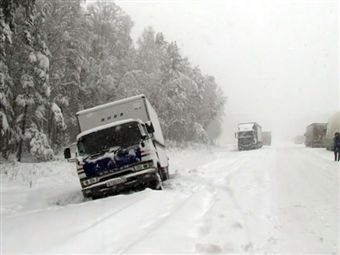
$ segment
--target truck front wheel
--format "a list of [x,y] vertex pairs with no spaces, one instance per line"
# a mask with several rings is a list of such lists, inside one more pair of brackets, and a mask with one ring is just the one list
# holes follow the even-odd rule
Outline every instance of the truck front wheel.
[[162,181],[165,181],[169,179],[169,172],[168,167],[159,167],[159,171],[161,178]]
[[162,181],[160,176],[159,173],[158,174],[157,172],[155,177],[156,177],[152,182],[151,180],[150,188],[156,190],[162,190]]
[[163,170],[164,170],[165,180],[168,180],[170,178],[169,169],[168,167],[164,167]]

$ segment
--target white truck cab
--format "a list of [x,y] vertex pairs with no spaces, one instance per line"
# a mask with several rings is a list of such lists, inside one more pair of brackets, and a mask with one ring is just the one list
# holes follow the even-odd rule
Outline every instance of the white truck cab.
[[250,122],[248,123],[239,123],[237,133],[235,133],[235,138],[236,136],[238,144],[238,148],[240,151],[242,150],[257,149],[262,147],[263,145],[262,134],[262,129],[260,125],[255,122]]

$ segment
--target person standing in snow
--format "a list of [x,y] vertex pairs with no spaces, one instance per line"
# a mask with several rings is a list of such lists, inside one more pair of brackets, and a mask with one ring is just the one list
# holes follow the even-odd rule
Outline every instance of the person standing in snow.
[[335,158],[334,160],[336,161],[340,161],[340,133],[338,132],[336,132],[334,136],[333,141],[334,154]]

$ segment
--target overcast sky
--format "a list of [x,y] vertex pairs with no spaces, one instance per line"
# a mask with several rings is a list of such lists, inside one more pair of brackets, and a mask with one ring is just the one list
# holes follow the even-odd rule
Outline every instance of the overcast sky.
[[184,56],[188,56],[193,65],[199,65],[204,73],[215,76],[217,82],[223,89],[228,99],[226,106],[225,129],[222,139],[229,140],[236,128],[237,122],[256,121],[262,125],[263,129],[272,131],[274,137],[291,137],[297,134],[303,134],[306,126],[313,122],[326,122],[329,117],[339,109],[340,100],[339,75],[339,40],[338,1],[290,0],[235,0],[195,1],[191,0],[145,1],[133,1],[121,0],[115,2],[130,15],[135,24],[132,32],[134,40],[140,35],[145,27],[151,26],[157,31],[163,32],[168,41],[176,41],[181,49]]

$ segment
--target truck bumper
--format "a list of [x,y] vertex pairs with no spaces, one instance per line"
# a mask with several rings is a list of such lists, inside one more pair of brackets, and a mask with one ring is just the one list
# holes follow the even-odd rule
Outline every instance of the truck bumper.
[[113,194],[117,194],[117,193],[135,188],[147,187],[158,180],[157,170],[154,168],[144,170],[118,177],[94,184],[83,189],[82,191],[85,197],[98,197],[105,196]]
[[260,148],[264,145],[262,143],[259,143],[255,144],[238,144],[239,151],[240,150],[251,150]]
[[316,148],[324,148],[327,146],[322,142],[313,142],[311,145],[311,147]]
[[239,150],[251,150],[256,148],[256,146],[254,145],[240,145],[238,146]]

